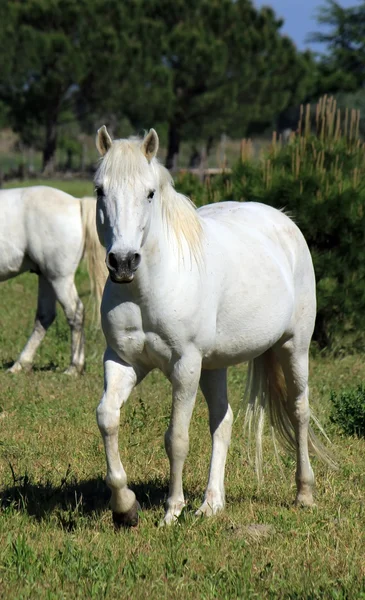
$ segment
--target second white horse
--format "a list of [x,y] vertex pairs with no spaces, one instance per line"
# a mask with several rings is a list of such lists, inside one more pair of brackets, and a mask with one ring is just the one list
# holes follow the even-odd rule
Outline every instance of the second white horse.
[[26,271],[32,271],[38,275],[38,304],[33,331],[26,345],[18,358],[9,370],[14,373],[31,368],[35,353],[56,315],[56,299],[61,303],[71,330],[71,361],[67,373],[80,373],[84,366],[84,336],[83,331],[84,309],[74,283],[75,272],[84,253],[86,253],[88,269],[97,303],[99,303],[107,274],[105,266],[105,254],[98,240],[95,223],[96,203],[95,198],[85,198],[79,199],[54,188],[43,186],[37,186],[26,188],[16,188],[0,191],[0,281],[4,281]]

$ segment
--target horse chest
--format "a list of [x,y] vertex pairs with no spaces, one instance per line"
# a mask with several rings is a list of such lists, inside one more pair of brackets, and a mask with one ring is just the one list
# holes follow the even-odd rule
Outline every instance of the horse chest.
[[110,310],[102,314],[102,324],[105,337],[109,346],[125,361],[130,364],[139,365],[148,369],[159,368],[164,372],[168,372],[168,366],[171,360],[172,353],[171,346],[166,340],[166,336],[159,330],[155,323],[151,323],[136,304],[125,302],[123,305],[115,306]]
[[108,343],[123,360],[130,364],[143,366],[148,369],[159,368],[164,372],[168,372],[168,366],[171,360],[172,352],[168,344],[157,334],[153,332],[145,332],[141,330],[124,329],[107,336]]

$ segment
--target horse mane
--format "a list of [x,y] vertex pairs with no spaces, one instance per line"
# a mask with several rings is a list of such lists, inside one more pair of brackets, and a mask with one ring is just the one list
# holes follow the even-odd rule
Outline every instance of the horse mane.
[[193,258],[199,263],[202,257],[202,249],[201,245],[202,237],[202,226],[194,204],[188,197],[176,191],[174,185],[174,181],[168,170],[155,159],[159,173],[161,206],[163,219],[168,231],[173,230],[177,242],[179,254],[182,252],[185,241]]
[[[174,181],[169,171],[154,157],[150,164],[159,178],[161,215],[168,234],[173,233],[177,244],[179,255],[183,257],[183,250],[186,246],[191,255],[197,263],[201,263],[202,251],[201,243],[202,239],[202,226],[194,204],[188,197],[176,191],[174,185]],[[146,159],[141,150],[142,138],[131,137],[127,139],[114,140],[112,146],[101,160],[95,178],[95,182],[107,180],[109,188],[116,188],[121,177],[145,179],[146,167]]]

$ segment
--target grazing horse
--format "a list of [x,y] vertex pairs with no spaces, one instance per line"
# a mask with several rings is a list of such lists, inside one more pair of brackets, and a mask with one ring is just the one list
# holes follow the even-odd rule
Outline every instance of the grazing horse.
[[105,253],[99,242],[95,224],[96,202],[94,198],[77,199],[59,190],[45,186],[0,190],[0,281],[4,281],[26,271],[30,271],[38,274],[38,303],[33,332],[19,357],[9,371],[13,373],[31,369],[35,353],[56,315],[56,299],[60,302],[71,330],[71,362],[66,373],[71,374],[82,372],[84,365],[84,336],[83,331],[84,309],[74,283],[75,272],[85,252],[92,290],[99,304],[107,274],[105,266]]
[[203,503],[196,514],[212,516],[225,506],[224,474],[233,418],[227,395],[227,366],[249,361],[247,424],[255,423],[257,427],[257,469],[261,461],[261,444],[264,407],[268,409],[271,422],[284,442],[296,451],[297,504],[310,506],[313,502],[312,492],[314,477],[309,458],[309,446],[320,455],[324,452],[309,426],[310,414],[308,399],[308,351],[314,325],[316,309],[315,280],[311,257],[303,235],[291,219],[279,210],[257,203],[222,202],[196,209],[188,199],[175,191],[170,173],[157,162],[158,136],[153,129],[142,139],[112,140],[103,126],[97,133],[96,144],[102,159],[95,177],[97,196],[97,227],[100,240],[106,249],[106,262],[109,272],[101,306],[101,321],[107,344],[104,360],[105,390],[97,410],[97,420],[105,447],[107,466],[106,482],[111,490],[111,505],[115,525],[133,525],[137,523],[139,506],[134,493],[128,487],[118,448],[120,409],[136,385],[153,369],[159,368],[172,383],[172,407],[170,423],[165,435],[165,446],[170,464],[170,481],[164,524],[177,520],[184,506],[182,474],[189,443],[189,425],[199,384],[208,404],[212,451],[208,481]]

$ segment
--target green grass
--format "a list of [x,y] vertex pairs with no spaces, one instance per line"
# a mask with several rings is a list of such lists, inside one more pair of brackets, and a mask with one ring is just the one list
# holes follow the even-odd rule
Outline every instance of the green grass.
[[[193,517],[201,502],[208,471],[210,446],[206,406],[199,394],[191,426],[190,451],[183,476],[188,507],[176,527],[158,528],[168,487],[168,463],[163,446],[163,435],[168,423],[171,402],[169,383],[155,371],[135,391],[122,412],[120,434],[121,455],[131,485],[143,507],[138,528],[114,533],[108,504],[109,493],[104,483],[105,463],[103,447],[95,419],[95,409],[102,393],[103,379],[102,368],[103,336],[91,327],[88,280],[81,268],[76,283],[87,309],[87,373],[76,380],[62,374],[69,362],[69,331],[61,310],[38,353],[32,373],[10,376],[5,369],[16,358],[31,331],[36,304],[36,275],[26,274],[0,285],[0,598],[13,599],[116,598],[121,599],[200,598],[230,599],[234,598],[341,599],[365,598],[365,516],[364,493],[365,471],[365,440],[342,437],[330,421],[329,392],[362,383],[364,371],[362,355],[335,359],[319,355],[312,360],[310,377],[312,405],[331,437],[340,468],[335,473],[313,460],[317,482],[315,510],[295,509],[294,460],[282,454],[283,478],[275,459],[269,434],[264,438],[264,481],[258,490],[252,466],[248,463],[242,434],[243,418],[239,408],[244,386],[245,366],[229,369],[229,396],[236,418],[226,472],[227,507],[224,513],[207,521]],[[247,526],[254,524],[266,525],[266,534],[254,539]]]
[[11,188],[44,185],[60,189],[76,197],[89,196],[93,196],[94,185],[90,176],[90,181],[71,179],[67,179],[63,180],[59,179],[32,179],[19,181],[15,180],[4,183],[4,188]]
[[[364,440],[341,438],[329,423],[329,395],[332,388],[339,389],[362,382],[363,358],[352,356],[342,360],[319,357],[312,361],[311,374],[312,401],[322,421],[328,426],[340,464],[339,472],[331,472],[314,460],[317,479],[317,509],[306,511],[294,508],[294,461],[283,455],[284,480],[274,459],[269,435],[265,441],[266,468],[262,487],[258,489],[251,466],[247,462],[242,431],[242,416],[238,412],[245,374],[245,367],[231,368],[229,379],[230,399],[237,416],[227,468],[227,510],[211,520],[198,520],[192,515],[201,500],[207,475],[210,447],[205,404],[199,395],[191,427],[191,444],[184,477],[188,508],[176,527],[161,529],[157,525],[162,516],[167,487],[168,464],[163,447],[163,434],[167,425],[170,406],[170,387],[159,373],[153,373],[136,391],[122,412],[120,436],[121,453],[131,484],[144,508],[138,529],[115,534],[108,506],[108,492],[103,482],[105,467],[103,449],[94,414],[102,389],[102,335],[87,327],[87,373],[76,380],[61,374],[69,360],[69,332],[62,313],[50,330],[39,353],[32,373],[12,376],[4,371],[20,350],[31,329],[35,306],[36,276],[24,275],[0,286],[1,298],[0,383],[1,387],[0,438],[1,513],[0,522],[0,598],[96,598],[113,596],[120,598],[365,598],[364,569]],[[253,523],[264,524],[273,528],[267,537],[253,541],[245,527]],[[77,278],[83,300],[87,303],[88,283],[83,271]]]

